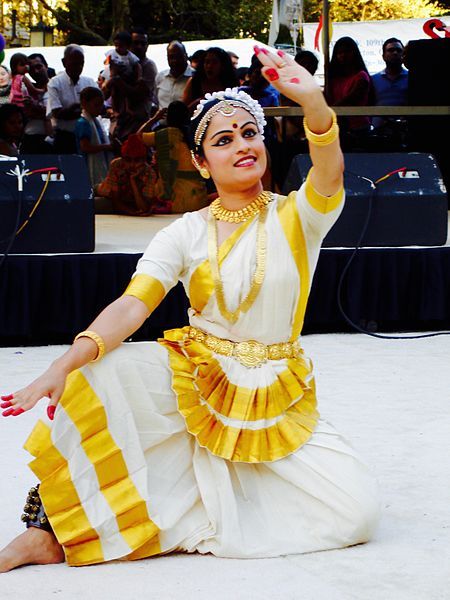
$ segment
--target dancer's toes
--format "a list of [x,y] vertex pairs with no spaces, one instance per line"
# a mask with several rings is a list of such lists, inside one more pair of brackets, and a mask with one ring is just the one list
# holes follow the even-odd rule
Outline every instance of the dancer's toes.
[[31,527],[16,538],[0,552],[0,573],[4,573],[22,565],[31,564],[55,564],[63,562],[65,559],[63,550],[53,534],[38,528]]

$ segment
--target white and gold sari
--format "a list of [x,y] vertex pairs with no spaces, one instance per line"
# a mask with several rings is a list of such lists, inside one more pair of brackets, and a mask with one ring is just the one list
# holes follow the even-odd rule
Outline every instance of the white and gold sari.
[[[348,443],[330,425],[319,418],[311,363],[300,350],[295,357],[265,360],[251,369],[234,355],[227,356],[191,335],[192,330],[232,342],[257,341],[261,346],[296,341],[300,337],[307,300],[323,237],[338,217],[343,204],[343,190],[330,199],[319,195],[308,182],[287,197],[277,196],[267,207],[265,277],[252,306],[232,323],[219,310],[208,252],[207,223],[200,213],[188,213],[162,231],[150,242],[125,293],[140,298],[151,311],[180,279],[190,299],[190,327],[167,331],[159,342],[124,344],[99,361],[71,374],[51,428],[39,421],[25,446],[35,458],[30,466],[41,481],[40,492],[48,517],[70,565],[84,565],[115,559],[134,559],[180,550],[240,558],[268,557],[343,547],[368,540],[378,517],[376,485]],[[255,269],[258,216],[242,225],[218,247],[217,255],[227,306],[233,311],[248,293]]]

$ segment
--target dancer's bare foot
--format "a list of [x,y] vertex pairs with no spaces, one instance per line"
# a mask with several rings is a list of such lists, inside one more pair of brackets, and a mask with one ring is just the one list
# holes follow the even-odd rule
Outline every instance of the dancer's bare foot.
[[17,537],[0,552],[0,574],[9,571],[19,566],[30,564],[54,564],[64,562],[65,558],[63,550],[52,533],[33,527],[31,527]]

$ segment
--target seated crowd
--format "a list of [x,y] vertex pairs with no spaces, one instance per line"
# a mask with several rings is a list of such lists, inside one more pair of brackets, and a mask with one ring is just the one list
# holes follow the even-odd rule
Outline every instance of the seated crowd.
[[[123,214],[147,216],[153,214],[196,210],[208,204],[215,192],[193,166],[186,141],[188,123],[194,107],[205,94],[238,86],[265,107],[287,106],[291,104],[261,75],[261,65],[255,55],[248,67],[239,67],[239,56],[216,46],[196,51],[189,59],[183,42],[176,40],[167,45],[168,69],[158,72],[156,65],[147,55],[148,37],[144,30],[136,28],[131,32],[118,32],[114,39],[114,48],[106,53],[97,81],[83,75],[84,55],[82,48],[72,44],[66,47],[62,61],[64,69],[57,74],[49,68],[43,55],[15,53],[10,59],[10,68],[0,65],[0,154],[15,156],[22,154],[80,154],[85,157],[92,186],[96,195],[108,199],[115,211]],[[400,40],[391,37],[384,43],[382,51],[386,69],[370,77],[355,41],[347,36],[335,42],[330,63],[326,93],[328,104],[335,106],[407,105],[408,71],[403,67],[404,47]],[[307,144],[300,117],[267,118],[265,141],[269,160],[265,183],[268,189],[276,190],[281,187],[293,156],[307,150]],[[378,149],[376,142],[399,145],[394,150],[402,149],[406,138],[404,121],[400,119],[371,118],[364,116],[340,117],[341,140],[345,151]],[[312,51],[300,50],[295,57],[296,61],[313,74],[317,71],[318,59]]]

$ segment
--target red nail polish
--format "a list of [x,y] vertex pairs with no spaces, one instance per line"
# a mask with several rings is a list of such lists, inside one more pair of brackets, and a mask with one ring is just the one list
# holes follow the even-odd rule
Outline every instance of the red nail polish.
[[257,56],[260,53],[261,49],[257,46],[255,44],[254,48],[254,52]]
[[268,68],[265,72],[270,81],[275,81],[280,78],[276,70],[272,68]]
[[5,409],[3,408],[8,408],[12,406],[11,402],[4,402],[0,404],[0,408]]
[[56,407],[52,405],[51,405],[47,407],[47,414],[49,419],[52,420],[54,419],[54,415],[55,413]]
[[265,48],[260,48],[260,51],[265,54],[268,55],[269,53],[269,51]]
[[295,84],[299,84],[300,82],[301,81],[297,78],[295,77],[291,79],[290,78],[290,82]]
[[1,400],[5,401],[9,401],[13,399],[14,397],[14,395],[12,394],[4,396],[2,396],[0,398]]
[[14,408],[10,408],[8,409],[4,411],[3,411],[2,415],[5,417],[9,416],[13,413],[15,409]]
[[285,53],[281,50],[277,50],[277,52],[278,56],[283,57],[285,57]]
[[18,416],[24,413],[25,412],[24,409],[20,408],[13,411],[12,416]]

